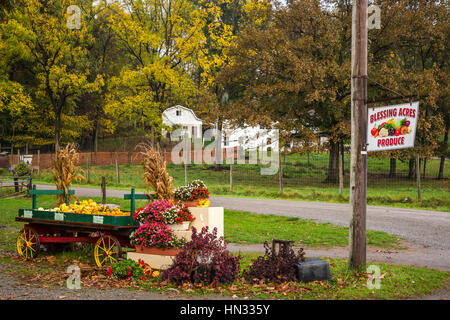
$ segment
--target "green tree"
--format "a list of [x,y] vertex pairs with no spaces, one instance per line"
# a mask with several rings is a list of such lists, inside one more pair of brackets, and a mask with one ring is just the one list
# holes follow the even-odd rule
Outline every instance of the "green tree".
[[64,0],[52,0],[44,1],[32,0],[26,2],[20,7],[14,9],[9,16],[7,22],[2,25],[2,32],[10,49],[23,52],[22,56],[33,66],[29,69],[37,83],[33,90],[33,96],[40,113],[53,120],[55,149],[59,151],[61,140],[62,127],[66,127],[68,137],[72,139],[80,134],[80,129],[84,128],[90,124],[86,116],[75,114],[75,100],[84,92],[97,90],[103,83],[102,78],[98,77],[92,82],[88,81],[87,77],[89,73],[86,63],[86,46],[94,40],[88,33],[85,25],[81,23],[81,29],[70,30],[67,26],[67,20],[69,16],[66,12],[68,6],[74,3]]

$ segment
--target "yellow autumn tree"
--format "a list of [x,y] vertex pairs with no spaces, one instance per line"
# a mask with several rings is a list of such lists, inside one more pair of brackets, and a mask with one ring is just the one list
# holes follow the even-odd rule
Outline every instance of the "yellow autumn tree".
[[82,129],[90,125],[86,116],[75,113],[76,100],[83,92],[96,90],[103,85],[102,76],[97,77],[94,81],[88,81],[89,70],[86,66],[86,56],[87,48],[93,40],[88,31],[86,24],[80,23],[80,29],[68,29],[68,21],[71,15],[67,10],[70,5],[77,5],[81,8],[87,1],[50,0],[45,2],[37,0],[30,0],[15,8],[9,13],[8,19],[0,26],[9,50],[21,52],[21,57],[31,66],[30,70],[36,82],[32,89],[36,105],[36,114],[42,115],[40,124],[46,124],[46,120],[50,120],[53,125],[53,133],[55,145],[55,150],[59,150],[64,125],[68,129],[66,133],[72,139],[78,136]]
[[184,0],[127,0],[111,2],[107,7],[115,13],[109,16],[110,25],[114,31],[116,39],[127,55],[128,63],[119,76],[113,77],[109,83],[110,90],[107,98],[106,113],[121,121],[127,121],[141,124],[141,128],[145,129],[152,128],[155,135],[162,124],[161,115],[163,110],[172,104],[178,103],[188,105],[190,100],[195,94],[195,88],[191,75],[193,71],[192,60],[199,48],[202,38],[201,30],[205,23],[201,13],[197,11],[192,1]]

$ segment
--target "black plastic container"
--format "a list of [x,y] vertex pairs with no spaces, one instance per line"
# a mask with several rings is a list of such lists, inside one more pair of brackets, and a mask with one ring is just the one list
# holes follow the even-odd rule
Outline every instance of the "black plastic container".
[[305,261],[299,261],[295,264],[297,279],[300,282],[308,283],[307,282],[315,281],[332,280],[331,275],[330,269],[328,261],[323,260],[319,258],[305,258]]

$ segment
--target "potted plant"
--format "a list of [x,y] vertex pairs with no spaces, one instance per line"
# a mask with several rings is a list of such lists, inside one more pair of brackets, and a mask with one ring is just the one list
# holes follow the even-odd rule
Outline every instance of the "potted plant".
[[133,217],[134,220],[140,222],[142,226],[144,223],[160,222],[164,222],[163,213],[169,209],[170,209],[174,206],[171,202],[163,200],[158,200],[160,201],[155,201],[146,205],[146,206],[139,208],[134,212]]
[[148,223],[152,223],[157,222],[162,224],[167,225],[173,230],[185,230],[189,229],[190,221],[194,220],[188,209],[180,202],[175,205],[170,202],[162,200],[163,201],[156,201],[146,205],[145,207],[139,208],[136,211],[133,216],[134,220],[139,221],[141,225]]
[[163,215],[165,215],[169,213],[172,215],[172,211],[176,211],[176,218],[174,219],[174,223],[170,224],[169,227],[173,230],[189,230],[190,222],[195,219],[191,214],[188,208],[186,207],[181,203],[178,204],[178,205],[168,210],[168,212],[163,213]]
[[135,245],[136,252],[143,253],[174,256],[178,253],[179,249],[185,245],[185,239],[179,239],[173,235],[172,231],[166,224],[159,222],[153,222],[151,223],[146,223],[142,225],[135,231],[130,236],[131,243]]
[[181,186],[175,189],[174,194],[174,198],[182,202],[185,207],[195,207],[199,205],[200,200],[209,198],[209,193],[208,189],[203,181],[199,180],[195,180],[185,186]]

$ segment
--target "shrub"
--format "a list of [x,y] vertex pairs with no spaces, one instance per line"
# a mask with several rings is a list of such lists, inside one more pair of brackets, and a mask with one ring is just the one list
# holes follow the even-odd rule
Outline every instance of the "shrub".
[[30,169],[25,162],[21,161],[22,162],[19,162],[15,168],[15,171],[16,175],[21,176],[25,176],[30,174]]
[[208,227],[204,227],[198,234],[196,228],[192,228],[192,238],[181,251],[177,255],[172,265],[162,274],[162,279],[179,284],[188,283],[186,282],[218,285],[220,283],[230,283],[234,281],[240,272],[240,255],[235,257],[226,249],[227,244],[223,239],[223,237],[217,238],[217,228],[214,228],[213,233],[208,233]]
[[106,272],[110,276],[114,276],[120,279],[132,278],[135,279],[141,279],[144,274],[144,270],[140,263],[130,259],[126,259],[113,264],[111,268]]
[[296,276],[295,263],[299,261],[304,261],[304,255],[303,248],[300,248],[297,255],[291,247],[282,247],[278,253],[273,253],[267,242],[265,242],[264,245],[265,251],[265,255],[257,258],[248,269],[243,272],[244,278],[248,281],[254,283],[260,282],[262,280],[269,282],[279,283],[292,281],[296,281]]

